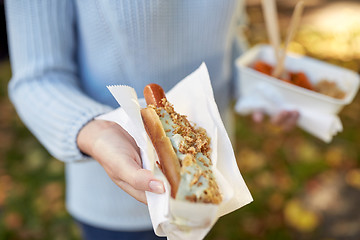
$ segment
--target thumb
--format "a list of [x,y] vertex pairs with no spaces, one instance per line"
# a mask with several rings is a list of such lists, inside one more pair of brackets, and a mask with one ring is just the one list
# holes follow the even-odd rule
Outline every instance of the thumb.
[[140,168],[134,171],[133,172],[133,173],[128,175],[128,183],[134,188],[138,190],[145,191],[153,192],[159,194],[164,193],[165,189],[164,190],[164,185],[162,181],[155,178],[152,172],[146,169]]

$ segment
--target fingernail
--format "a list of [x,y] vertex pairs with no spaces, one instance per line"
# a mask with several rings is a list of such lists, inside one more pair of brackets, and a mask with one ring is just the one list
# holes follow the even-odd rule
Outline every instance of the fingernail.
[[164,187],[162,183],[163,182],[157,181],[152,180],[151,182],[150,180],[149,186],[152,192],[162,194],[160,193],[164,193]]

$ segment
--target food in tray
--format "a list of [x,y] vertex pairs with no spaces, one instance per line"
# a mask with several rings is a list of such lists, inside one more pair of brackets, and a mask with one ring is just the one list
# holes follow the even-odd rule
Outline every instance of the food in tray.
[[345,92],[338,88],[335,82],[327,80],[328,79],[324,79],[320,81],[315,85],[315,90],[318,92],[334,98],[341,99],[343,99],[345,96]]
[[171,185],[171,197],[177,200],[183,200],[193,202],[219,204],[222,200],[222,196],[212,170],[212,162],[210,158],[211,149],[210,146],[210,138],[208,137],[205,129],[197,127],[190,123],[186,116],[180,114],[175,111],[173,105],[169,103],[162,88],[156,84],[148,84],[144,90],[144,96],[148,106],[142,109],[141,113],[146,131],[151,140],[156,151],[160,162],[159,166]]
[[[328,80],[324,79],[315,84],[312,84],[307,77],[305,73],[301,72],[287,72],[278,78],[279,79],[285,82],[293,84],[297,86],[323,94],[334,98],[341,99],[345,98],[345,92],[340,89],[335,82],[332,82]],[[254,69],[264,74],[271,76],[273,72],[274,68],[273,66],[263,61],[256,61],[253,66]]]

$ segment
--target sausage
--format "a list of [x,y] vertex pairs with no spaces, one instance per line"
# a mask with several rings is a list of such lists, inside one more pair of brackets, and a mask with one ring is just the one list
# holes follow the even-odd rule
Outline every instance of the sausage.
[[153,105],[157,107],[164,107],[164,103],[163,105],[162,100],[163,99],[167,100],[166,97],[165,93],[162,87],[156,84],[152,83],[153,84],[147,84],[149,85],[145,86],[143,93],[147,104],[149,105]]

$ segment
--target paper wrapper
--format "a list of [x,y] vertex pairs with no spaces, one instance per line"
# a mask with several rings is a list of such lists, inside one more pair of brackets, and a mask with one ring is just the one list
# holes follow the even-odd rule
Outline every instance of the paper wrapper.
[[152,170],[157,178],[163,180],[165,184],[166,194],[146,193],[149,211],[155,233],[159,236],[166,236],[171,240],[182,239],[191,240],[203,239],[221,215],[227,214],[251,202],[252,197],[239,171],[230,140],[227,134],[214,99],[213,93],[206,65],[202,64],[197,70],[180,82],[166,94],[169,102],[173,104],[176,111],[182,115],[186,115],[191,122],[206,129],[211,139],[213,170],[223,197],[222,203],[218,205],[176,201],[170,197],[169,184],[162,172],[156,166],[157,156],[152,144],[145,130],[140,113],[140,108],[146,105],[144,99],[138,99],[134,89],[127,86],[109,86],[108,88],[121,107],[107,114],[97,117],[101,119],[117,122],[134,138],[140,149],[144,168]]

